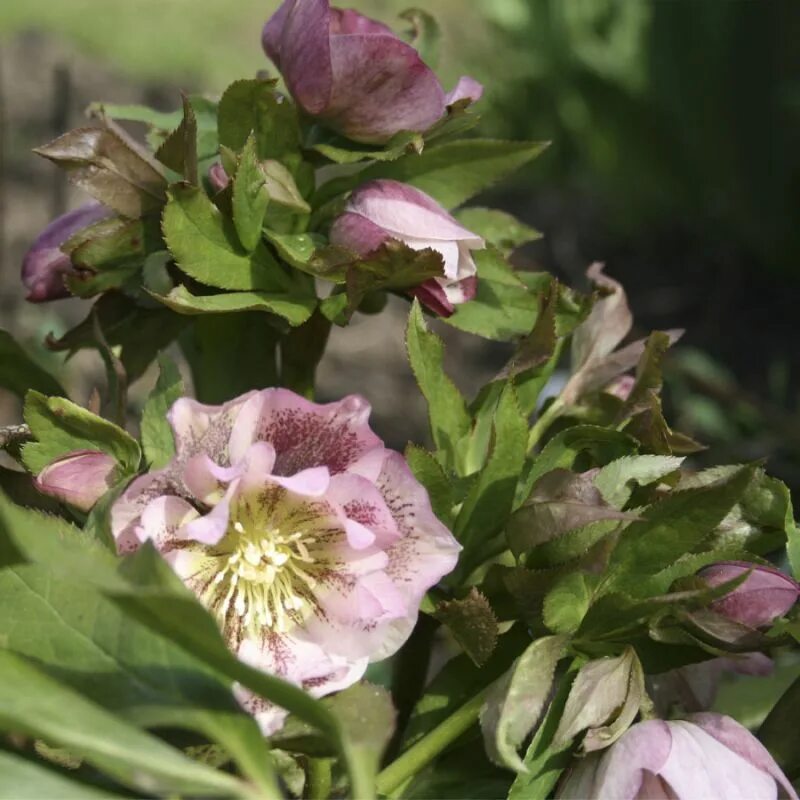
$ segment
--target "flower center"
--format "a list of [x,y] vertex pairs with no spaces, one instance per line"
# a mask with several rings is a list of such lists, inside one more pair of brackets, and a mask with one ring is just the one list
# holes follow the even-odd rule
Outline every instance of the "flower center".
[[301,621],[314,604],[313,591],[319,581],[313,575],[322,566],[312,552],[317,538],[301,530],[285,532],[278,528],[244,523],[237,520],[232,523],[226,535],[216,547],[214,553],[213,577],[207,585],[204,600],[226,626],[232,624],[237,629],[247,628],[254,632],[265,627],[282,634]]

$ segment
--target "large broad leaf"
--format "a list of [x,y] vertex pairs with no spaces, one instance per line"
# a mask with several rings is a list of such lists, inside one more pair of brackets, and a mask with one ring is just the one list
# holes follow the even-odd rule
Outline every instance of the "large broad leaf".
[[8,332],[0,329],[0,388],[6,389],[21,398],[25,396],[28,390],[33,389],[48,395],[65,395],[64,391],[57,380],[28,356],[23,349]]
[[282,291],[289,287],[290,281],[262,242],[250,253],[242,249],[233,222],[221,214],[202,189],[184,183],[171,186],[163,218],[164,237],[179,267],[188,275],[203,284],[223,289],[244,290]]
[[336,179],[322,186],[314,200],[319,204],[353,188],[359,183],[378,178],[389,178],[413,185],[429,194],[446,207],[452,208],[460,205],[471,197],[513,173],[544,150],[548,143],[534,142],[514,142],[484,139],[470,139],[451,142],[428,148],[422,154],[407,155],[394,161],[378,163],[351,177]]
[[406,335],[407,350],[410,364],[428,405],[428,413],[433,439],[446,467],[453,471],[456,462],[455,447],[457,442],[469,430],[470,420],[463,397],[444,371],[443,366],[444,347],[441,339],[427,329],[419,303],[415,299],[410,313]]
[[670,456],[642,455],[624,457],[611,462],[600,469],[594,479],[594,483],[608,503],[618,508],[623,508],[630,498],[635,486],[646,486],[662,479],[680,468],[684,458]]
[[183,380],[175,363],[164,354],[159,361],[160,372],[155,386],[148,398],[143,409],[141,423],[141,438],[144,455],[151,469],[160,469],[175,455],[175,444],[171,427],[166,419],[166,415],[173,403],[185,393]]
[[461,210],[455,215],[459,222],[467,229],[481,236],[489,243],[495,246],[504,252],[509,252],[527,243],[541,238],[542,234],[514,217],[509,213],[495,209],[480,207],[470,207]]
[[481,725],[488,754],[491,759],[500,765],[522,772],[527,770],[517,751],[527,735],[533,730],[543,713],[550,693],[557,664],[566,653],[566,636],[552,636],[538,639],[522,654],[503,677],[493,685],[481,712]]
[[176,792],[207,796],[230,795],[241,797],[247,794],[245,785],[226,774],[189,759],[177,750],[110,713],[36,668],[33,662],[9,651],[0,650],[0,725],[6,730],[41,738],[49,744],[67,748],[71,754],[82,758],[133,789],[160,794]]
[[63,398],[53,397],[49,398],[32,390],[26,396],[24,415],[33,435],[38,441],[25,445],[23,452],[24,463],[33,473],[38,473],[56,458],[78,450],[92,450],[104,452],[116,459],[125,474],[132,474],[138,469],[141,453],[138,443],[122,429],[102,418]]
[[65,169],[71,182],[104,204],[126,217],[137,218],[160,208],[165,200],[166,181],[159,165],[148,153],[129,138],[122,130],[107,126],[94,128],[78,128],[34,151]]

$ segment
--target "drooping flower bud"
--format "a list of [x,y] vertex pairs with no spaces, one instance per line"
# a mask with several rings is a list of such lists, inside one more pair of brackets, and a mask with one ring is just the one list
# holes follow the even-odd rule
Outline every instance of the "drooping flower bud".
[[[432,511],[428,497],[400,454],[386,449],[368,425],[370,405],[358,395],[320,406],[282,388],[251,392],[220,407],[206,406],[186,398],[176,401],[168,415],[176,443],[176,456],[165,468],[136,478],[111,509],[112,531],[120,553],[131,552],[149,539],[215,617],[232,651],[248,663],[292,681],[319,697],[358,682],[369,663],[392,655],[412,632],[424,593],[455,566],[460,546]],[[240,690],[240,699],[268,734],[279,728],[286,712]]]
[[444,275],[427,281],[412,291],[424,305],[444,317],[452,314],[455,306],[474,298],[477,286],[476,268],[471,251],[486,247],[481,237],[463,227],[443,208],[427,194],[406,184],[390,180],[376,180],[363,184],[349,197],[344,213],[335,220],[330,232],[331,242],[351,250],[363,257],[376,250],[388,240],[395,239],[416,250],[433,249],[443,257]]
[[766,748],[745,728],[729,717],[712,713],[701,713],[679,721],[650,720],[633,725],[611,748],[575,761],[556,795],[559,799],[613,798],[617,800],[635,800],[639,798],[671,800],[775,800],[780,787],[791,800],[797,800],[797,794]]
[[42,470],[36,478],[35,485],[40,492],[54,497],[83,511],[87,511],[112,487],[114,474],[117,464],[114,458],[100,451],[83,450],[70,453],[52,462]]
[[477,101],[482,93],[482,86],[470,78],[462,77],[453,91],[446,94],[433,71],[423,62],[415,49],[399,38],[386,26],[350,10],[331,8],[327,0],[286,0],[265,26],[261,37],[264,50],[281,72],[293,97],[306,113],[321,120],[332,129],[356,141],[368,143],[383,143],[400,131],[425,131],[444,116],[448,105],[466,98]]
[[109,216],[112,212],[106,206],[92,201],[55,219],[42,231],[24,257],[21,271],[22,281],[28,292],[26,299],[31,302],[43,302],[68,297],[69,293],[64,282],[64,277],[74,270],[70,257],[59,248],[73,235],[84,228]]
[[771,625],[775,619],[784,615],[793,607],[800,595],[800,587],[792,578],[775,568],[744,562],[719,562],[700,571],[699,577],[711,586],[718,586],[751,572],[743,582],[727,595],[711,603],[712,611],[753,629]]

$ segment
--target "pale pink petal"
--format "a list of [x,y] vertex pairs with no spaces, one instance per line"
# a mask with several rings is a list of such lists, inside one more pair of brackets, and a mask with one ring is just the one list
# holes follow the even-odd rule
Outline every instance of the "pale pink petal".
[[378,226],[397,236],[418,239],[450,241],[462,241],[471,247],[480,248],[486,246],[483,238],[463,227],[441,206],[428,195],[412,186],[396,181],[384,179],[370,181],[357,189],[348,200],[346,210],[361,215]]
[[[730,717],[709,712],[691,715],[688,719],[693,725],[698,726],[707,734],[747,762],[768,775],[783,787],[790,799],[797,800],[798,796],[791,784],[766,748],[745,728]],[[774,791],[773,794],[764,796],[775,797]]]
[[464,99],[469,99],[474,103],[480,100],[483,94],[484,88],[478,81],[468,76],[461,76],[456,85],[446,96],[446,103],[448,106]]
[[140,517],[145,508],[154,498],[173,491],[173,486],[169,479],[168,470],[158,470],[138,477],[132,481],[123,493],[112,506],[110,516],[112,534],[117,542],[117,546],[130,544],[132,535],[134,540],[138,542],[135,532]]
[[195,508],[184,500],[178,497],[165,495],[156,498],[149,503],[142,513],[140,525],[137,530],[138,538],[142,541],[151,540],[158,550],[170,547],[174,542],[179,529],[199,516]]
[[209,169],[208,174],[209,181],[216,192],[222,192],[230,183],[230,179],[222,164],[216,161]]
[[358,522],[348,518],[345,523],[345,530],[348,542],[351,547],[357,550],[361,550],[374,544],[376,538],[374,533],[370,529]]
[[235,495],[238,488],[238,479],[230,484],[221,500],[216,504],[208,514],[197,518],[188,523],[180,531],[182,538],[208,545],[215,545],[224,537],[230,525],[230,504]]
[[271,476],[269,480],[295,494],[307,497],[322,497],[326,494],[330,481],[330,474],[327,467],[313,467],[301,471],[290,477]]
[[90,510],[99,499],[112,487],[117,466],[116,459],[100,451],[82,450],[75,451],[52,462],[41,471],[34,482],[40,492],[56,498],[84,511]]
[[[341,506],[343,512],[349,521],[355,522],[370,531],[372,538],[371,543],[375,541],[382,547],[386,547],[399,538],[400,534],[396,521],[387,507],[382,495],[375,486],[374,481],[357,474],[346,472],[333,476],[327,495],[329,499]],[[374,476],[378,477],[383,460],[382,456]]]
[[430,249],[440,254],[442,258],[444,276],[448,283],[457,277],[460,257],[460,252],[458,244],[454,241],[433,240],[419,239],[408,237],[398,237],[408,246],[416,251]]
[[190,494],[204,503],[216,502],[224,493],[225,487],[234,479],[241,476],[244,469],[243,464],[237,464],[231,467],[221,467],[204,453],[199,453],[188,459],[182,473],[183,484]]

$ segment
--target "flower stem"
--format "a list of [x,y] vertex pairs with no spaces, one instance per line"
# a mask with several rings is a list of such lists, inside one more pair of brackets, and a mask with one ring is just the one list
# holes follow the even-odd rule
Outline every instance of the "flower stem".
[[546,431],[562,412],[564,408],[564,404],[560,397],[556,397],[555,399],[540,416],[530,430],[528,440],[528,453],[530,454],[534,449]]
[[309,800],[328,800],[330,794],[332,782],[332,760],[327,758],[313,758],[308,760],[307,771],[308,788],[306,794]]
[[442,751],[472,726],[477,720],[486,695],[488,691],[488,687],[474,696],[420,740],[402,754],[377,776],[377,787],[379,794],[388,795],[409,778],[417,773],[428,764]]

